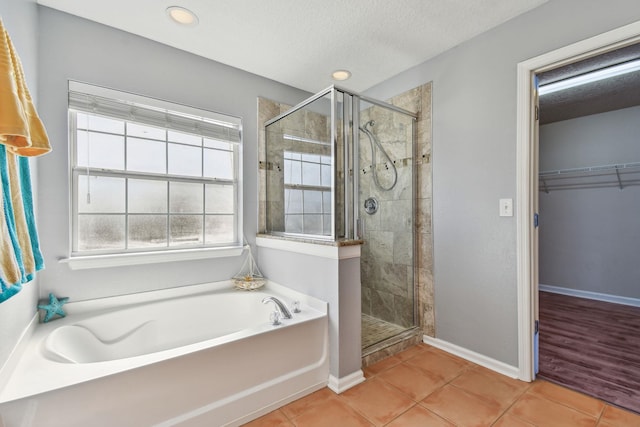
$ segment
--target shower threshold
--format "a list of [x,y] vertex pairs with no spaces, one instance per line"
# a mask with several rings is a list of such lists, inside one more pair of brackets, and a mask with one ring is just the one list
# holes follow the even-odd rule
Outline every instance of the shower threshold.
[[362,314],[362,349],[363,367],[389,356],[390,356],[422,341],[422,332],[420,328],[416,327],[405,327],[387,322],[366,314]]

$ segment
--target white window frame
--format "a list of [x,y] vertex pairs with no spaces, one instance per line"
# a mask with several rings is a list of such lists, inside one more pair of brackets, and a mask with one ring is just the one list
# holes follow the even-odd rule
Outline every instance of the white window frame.
[[[236,117],[212,112],[183,105],[77,82],[69,81],[69,92],[98,97],[146,107],[159,111],[174,112],[192,117],[200,117],[205,120],[232,124],[237,141],[232,144],[234,177],[230,180],[178,176],[151,174],[127,171],[114,171],[99,169],[89,169],[88,174],[102,176],[118,176],[124,178],[161,179],[172,182],[194,182],[206,184],[233,184],[235,191],[234,211],[235,241],[224,246],[208,244],[181,247],[171,246],[149,249],[128,249],[112,251],[76,251],[78,214],[77,176],[86,175],[86,168],[76,166],[76,127],[75,118],[77,112],[93,114],[93,112],[69,106],[69,152],[70,156],[69,179],[70,190],[69,247],[69,257],[60,261],[75,269],[79,269],[141,264],[231,256],[239,256],[243,251],[242,176],[242,120]],[[110,114],[95,114],[109,118]],[[111,118],[123,120],[121,117],[113,116]],[[180,128],[172,130],[185,131]]]

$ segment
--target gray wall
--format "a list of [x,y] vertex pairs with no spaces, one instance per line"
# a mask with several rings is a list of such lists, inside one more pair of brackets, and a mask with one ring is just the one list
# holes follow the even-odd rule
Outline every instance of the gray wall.
[[257,220],[257,95],[294,104],[308,97],[308,93],[124,32],[44,7],[39,7],[39,63],[40,113],[48,129],[54,151],[43,159],[40,166],[39,221],[42,246],[47,267],[40,276],[40,295],[47,295],[50,291],[79,300],[227,279],[238,272],[242,259],[230,258],[74,271],[57,260],[69,256],[69,200],[67,134],[67,80],[71,79],[242,117],[244,129],[244,229],[247,240],[254,242]]
[[[567,189],[540,193],[540,283],[573,289],[640,299],[640,264],[638,260],[638,243],[640,239],[640,224],[638,220],[640,209],[640,185],[621,190],[617,188]],[[540,126],[540,167],[542,171],[614,164],[640,162],[640,106]],[[640,178],[640,168],[633,178]]]
[[[21,60],[28,88],[37,106],[37,36],[37,7],[34,0],[0,0],[0,13],[3,23],[11,38],[15,48]],[[3,366],[23,331],[35,314],[38,295],[37,279],[23,286],[22,291],[0,305],[0,357],[0,368]],[[36,162],[31,161],[33,180],[37,174]]]
[[426,82],[433,81],[433,206],[436,337],[514,366],[518,360],[516,250],[516,218],[498,217],[498,200],[504,198],[516,198],[516,64],[522,61],[635,21],[640,20],[640,3],[636,0],[552,0],[535,9],[405,72],[366,92],[369,96],[385,99]]

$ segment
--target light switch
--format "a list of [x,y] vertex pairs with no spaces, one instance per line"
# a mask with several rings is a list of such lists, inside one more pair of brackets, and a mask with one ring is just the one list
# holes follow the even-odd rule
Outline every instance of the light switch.
[[500,216],[505,217],[512,217],[513,215],[513,199],[500,199],[499,203],[500,215]]

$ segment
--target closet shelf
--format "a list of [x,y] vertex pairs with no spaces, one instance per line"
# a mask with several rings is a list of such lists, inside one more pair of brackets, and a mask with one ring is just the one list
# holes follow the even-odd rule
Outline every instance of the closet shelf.
[[640,162],[634,163],[605,165],[580,168],[545,171],[539,172],[539,190],[548,193],[555,190],[616,187],[621,190],[629,186],[640,185]]

